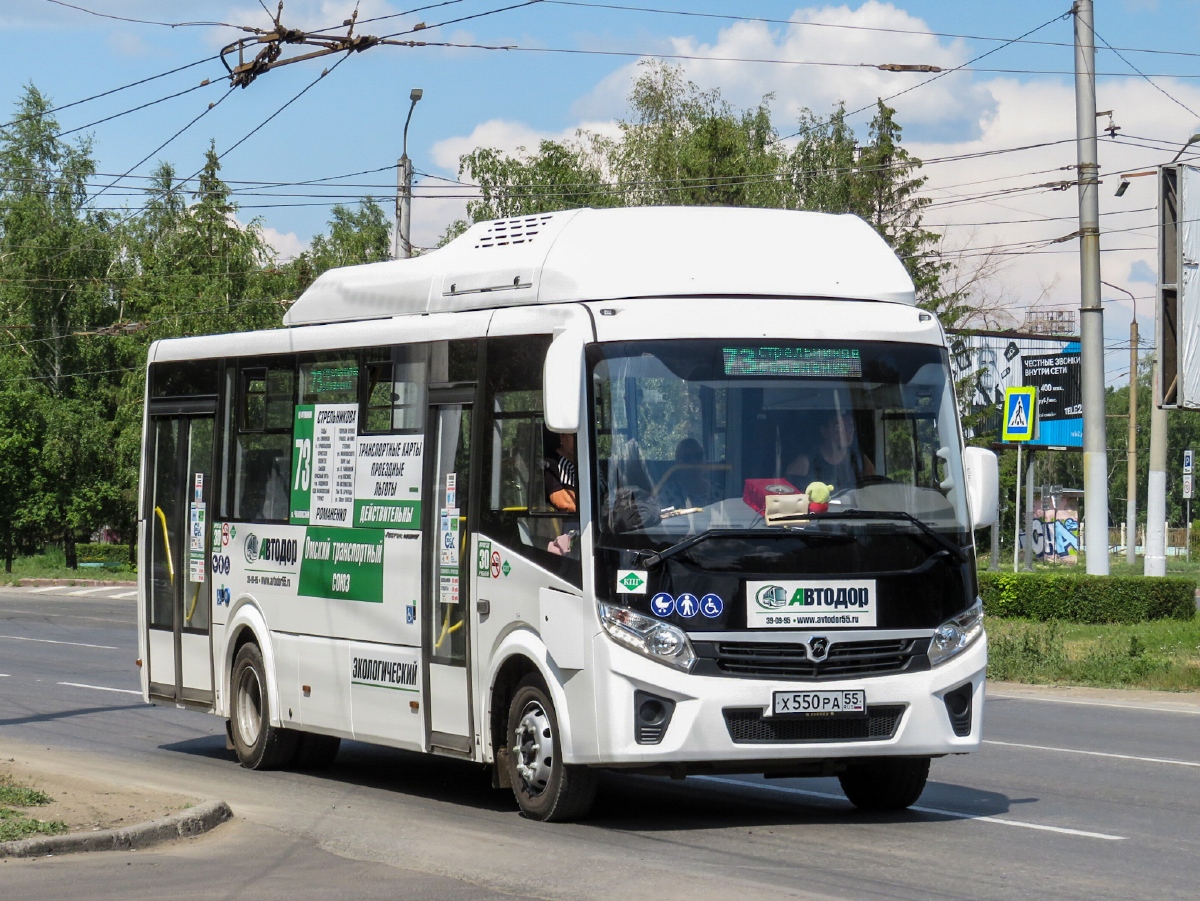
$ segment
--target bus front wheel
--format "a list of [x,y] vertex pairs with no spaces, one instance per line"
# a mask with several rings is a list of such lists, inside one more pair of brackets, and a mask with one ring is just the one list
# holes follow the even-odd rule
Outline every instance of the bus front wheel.
[[589,811],[595,797],[598,775],[596,771],[584,766],[568,765],[562,761],[557,718],[553,703],[539,677],[530,674],[520,683],[509,706],[506,735],[510,751],[504,758],[515,797],[522,812],[531,819],[542,821],[566,821],[581,818]]
[[235,751],[242,766],[251,769],[275,769],[287,766],[296,754],[299,736],[295,731],[272,727],[265,665],[259,647],[251,642],[243,646],[236,655],[231,673],[232,696],[230,726]]
[[876,811],[905,809],[916,802],[925,788],[930,766],[930,758],[878,758],[850,764],[848,768],[838,776],[843,792],[855,807],[864,810]]

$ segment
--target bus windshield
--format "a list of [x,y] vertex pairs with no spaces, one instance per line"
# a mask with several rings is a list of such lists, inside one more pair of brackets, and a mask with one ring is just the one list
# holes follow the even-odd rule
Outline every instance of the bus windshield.
[[935,530],[963,537],[969,530],[958,423],[945,350],[930,345],[843,341],[758,341],[706,339],[609,343],[591,348],[595,514],[602,544],[628,548],[663,547],[711,529],[763,529],[765,498],[770,494],[808,493],[812,502],[828,493],[826,517],[810,521],[804,527],[901,529],[907,517],[863,517],[864,512],[904,513]]

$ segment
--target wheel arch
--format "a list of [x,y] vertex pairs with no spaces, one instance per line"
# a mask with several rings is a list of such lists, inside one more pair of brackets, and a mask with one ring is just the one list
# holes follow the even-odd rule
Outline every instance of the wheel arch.
[[486,725],[488,739],[483,750],[485,762],[494,762],[496,749],[505,747],[508,707],[521,681],[530,674],[536,674],[546,689],[555,708],[559,734],[559,745],[564,762],[573,763],[574,755],[570,717],[560,672],[551,659],[545,645],[531,632],[522,630],[510,634],[497,650],[490,669],[483,721]]
[[230,715],[232,687],[230,681],[233,663],[242,646],[252,641],[259,647],[266,672],[268,699],[268,708],[271,713],[271,726],[282,727],[274,652],[265,618],[256,601],[247,595],[236,602],[224,629],[227,636],[220,673],[221,697],[218,713],[226,717]]

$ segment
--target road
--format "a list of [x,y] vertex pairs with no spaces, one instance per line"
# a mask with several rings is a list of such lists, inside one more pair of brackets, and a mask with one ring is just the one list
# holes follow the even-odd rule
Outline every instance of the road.
[[497,898],[508,896],[568,899],[835,898],[839,899],[1196,898],[1200,882],[1200,706],[1159,709],[1143,706],[1137,695],[1121,706],[1050,698],[994,697],[987,702],[986,743],[979,755],[938,759],[917,809],[899,815],[865,815],[849,807],[834,780],[763,780],[756,777],[691,778],[682,782],[608,775],[595,815],[583,824],[547,825],[522,819],[508,793],[493,791],[480,768],[349,742],[328,774],[243,771],[224,748],[223,722],[195,712],[142,705],[137,693],[135,603],[119,591],[0,589],[0,749],[33,750],[55,765],[84,767],[91,777],[230,802],[239,820],[204,839],[157,851],[7,863],[0,871],[4,897],[51,898],[85,895],[91,898],[159,898],[184,886],[192,897],[306,897],[351,891],[361,898]]

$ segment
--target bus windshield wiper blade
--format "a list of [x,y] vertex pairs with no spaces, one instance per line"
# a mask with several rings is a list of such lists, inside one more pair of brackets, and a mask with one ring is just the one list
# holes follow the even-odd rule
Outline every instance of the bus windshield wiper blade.
[[849,510],[805,514],[808,520],[835,520],[842,519],[903,521],[915,525],[919,530],[932,539],[961,563],[969,563],[969,557],[962,547],[918,518],[906,512],[898,511]]
[[774,539],[788,537],[792,538],[825,539],[829,537],[815,534],[805,534],[796,530],[773,528],[759,528],[755,529],[739,528],[726,528],[722,529],[710,529],[687,538],[660,551],[654,552],[641,561],[648,568],[656,566],[661,562],[708,540],[732,538],[740,539],[751,538],[765,538]]

